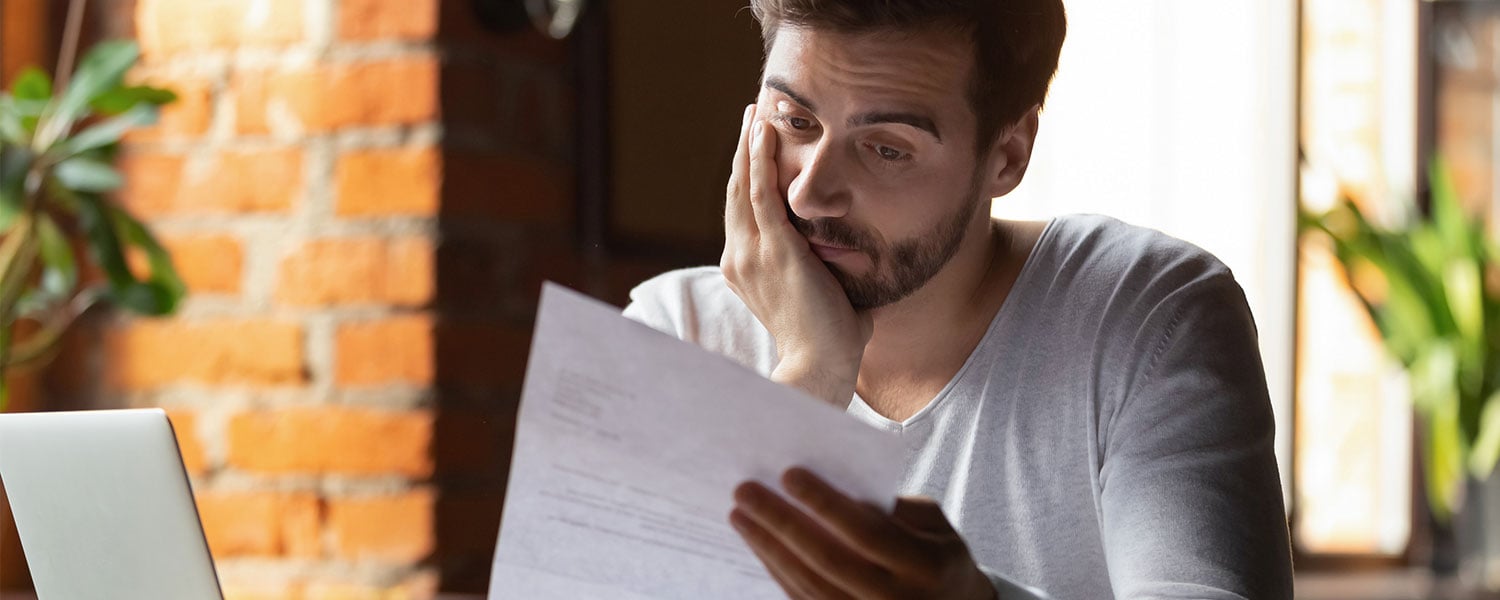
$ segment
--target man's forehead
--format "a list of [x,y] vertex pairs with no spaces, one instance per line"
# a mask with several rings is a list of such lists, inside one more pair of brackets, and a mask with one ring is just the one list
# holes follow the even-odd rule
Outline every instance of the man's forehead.
[[850,126],[888,122],[902,123],[926,130],[942,142],[941,130],[962,129],[961,120],[972,117],[966,94],[972,56],[965,44],[943,37],[911,32],[848,34],[792,27],[778,33],[767,58],[762,84],[765,89],[774,90],[815,113],[847,109]]
[[919,107],[946,108],[952,104],[965,102],[973,56],[965,43],[922,32],[881,32],[852,34],[792,27],[777,33],[767,57],[762,82],[780,82],[781,86],[772,88],[787,92],[802,103],[817,103],[820,95],[847,94],[870,100]]

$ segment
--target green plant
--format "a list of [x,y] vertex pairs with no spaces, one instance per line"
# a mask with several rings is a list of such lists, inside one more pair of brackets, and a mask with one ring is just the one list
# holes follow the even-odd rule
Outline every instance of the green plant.
[[[0,374],[10,368],[47,359],[66,327],[97,301],[108,301],[138,314],[161,315],[173,313],[185,291],[168,254],[145,226],[105,195],[123,184],[121,176],[111,165],[123,135],[133,128],[154,123],[160,106],[176,99],[171,92],[150,87],[125,85],[122,78],[139,56],[134,42],[113,41],[98,44],[85,55],[70,80],[54,91],[51,79],[39,69],[31,68],[17,75],[8,91],[0,93],[0,241]],[[80,281],[80,248],[85,250],[102,275],[102,282]],[[150,270],[142,277],[133,272],[126,256],[134,249],[143,253]],[[0,411],[5,403],[4,377],[0,377]]]
[[1500,456],[1500,246],[1488,235],[1482,219],[1463,210],[1448,171],[1439,163],[1431,169],[1432,192],[1429,213],[1410,215],[1393,228],[1375,226],[1348,197],[1325,214],[1301,214],[1301,228],[1327,234],[1351,284],[1381,333],[1384,347],[1408,370],[1414,407],[1422,418],[1427,497],[1436,517],[1446,520],[1454,510],[1465,472],[1482,481],[1492,473]]

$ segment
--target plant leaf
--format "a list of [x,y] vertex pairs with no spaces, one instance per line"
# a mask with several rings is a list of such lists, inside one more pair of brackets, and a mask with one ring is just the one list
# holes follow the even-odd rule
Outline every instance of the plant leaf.
[[1471,475],[1480,480],[1487,479],[1500,459],[1500,390],[1486,398],[1480,419],[1478,435],[1470,454],[1468,467]]
[[133,128],[154,123],[157,117],[157,108],[151,105],[139,105],[124,113],[93,125],[72,136],[60,139],[47,153],[50,160],[62,161],[87,151],[111,146],[119,141],[127,131]]
[[103,193],[117,189],[123,184],[123,178],[114,168],[107,164],[85,156],[76,156],[60,163],[53,169],[53,175],[61,185],[75,191]]
[[1443,402],[1426,415],[1428,422],[1426,441],[1426,479],[1427,495],[1435,516],[1440,520],[1447,521],[1456,509],[1459,489],[1465,471],[1463,443],[1458,429],[1457,402]]
[[47,106],[47,101],[17,99],[6,94],[0,94],[0,140],[18,145],[31,146],[34,134],[41,114]]
[[[14,323],[15,315],[13,309],[25,290],[29,287],[27,284],[35,270],[39,244],[34,221],[29,214],[23,213],[9,229],[0,245],[0,327],[8,328]],[[5,364],[6,360],[0,360],[0,365]]]
[[23,124],[19,109],[10,95],[0,94],[0,145],[9,144],[20,146],[29,146],[29,133]]
[[51,311],[58,303],[69,301],[78,282],[78,269],[72,246],[66,236],[50,217],[43,213],[39,213],[37,223],[40,247],[39,256],[41,260],[42,272],[40,280],[36,286],[27,290],[17,302],[16,314],[24,318]]
[[43,116],[45,123],[38,131],[40,142],[49,147],[71,129],[74,123],[83,118],[90,102],[107,91],[119,87],[127,70],[136,62],[140,52],[133,41],[113,40],[98,43],[89,50],[81,60],[66,89],[62,90],[55,102]]
[[[96,260],[104,271],[109,285],[107,297],[124,308],[145,315],[163,315],[173,312],[185,293],[185,287],[172,264],[169,255],[141,224],[122,210],[111,206],[95,195],[81,194],[79,205],[80,222],[90,241],[90,247]],[[139,280],[129,269],[123,253],[126,245],[139,247],[146,253],[151,270],[150,276],[144,281]]]
[[49,100],[53,92],[52,82],[50,76],[39,68],[32,66],[23,70],[12,83],[11,92],[15,98],[27,100]]
[[66,298],[70,297],[79,280],[79,271],[71,243],[67,237],[50,217],[40,214],[38,223],[40,240],[40,255],[45,270],[41,282],[41,289],[58,298]]
[[174,93],[168,90],[146,86],[131,86],[112,89],[94,98],[89,105],[95,112],[106,115],[118,115],[134,108],[139,104],[144,103],[155,106],[160,106],[174,101],[178,98]]
[[34,157],[29,148],[22,146],[11,146],[0,150],[0,230],[9,230],[25,203],[25,182],[26,174],[31,167]]
[[104,272],[111,291],[128,287],[134,280],[124,257],[118,236],[112,223],[104,209],[103,202],[99,197],[89,194],[82,194],[79,198],[79,222],[89,242],[89,248],[96,262]]
[[176,270],[169,253],[155,238],[146,227],[123,210],[116,207],[109,208],[126,244],[142,249],[146,254],[151,273],[144,281],[137,284],[149,290],[149,296],[153,299],[151,303],[134,307],[139,313],[151,315],[163,315],[173,313],[186,293],[186,287]]

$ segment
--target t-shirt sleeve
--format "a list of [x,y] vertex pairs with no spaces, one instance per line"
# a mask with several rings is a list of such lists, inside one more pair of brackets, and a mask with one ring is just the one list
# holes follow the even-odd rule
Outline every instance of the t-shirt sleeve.
[[996,591],[996,600],[1051,600],[1051,598],[1042,591],[1013,581],[980,564],[980,569],[989,580]]
[[1274,425],[1252,317],[1240,288],[1227,273],[1197,281],[1168,295],[1152,310],[1134,348],[1139,368],[1113,410],[1101,411],[1100,507],[1106,558],[1112,586],[1117,598],[1292,598],[1290,546],[1274,449]]
[[680,339],[686,338],[682,319],[685,312],[683,293],[672,293],[673,280],[667,277],[658,277],[642,283],[630,291],[630,303],[622,310],[622,315]]

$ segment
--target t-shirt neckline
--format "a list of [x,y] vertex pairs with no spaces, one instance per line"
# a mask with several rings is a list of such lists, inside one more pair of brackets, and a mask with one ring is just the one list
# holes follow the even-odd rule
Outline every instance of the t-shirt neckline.
[[939,392],[923,407],[903,421],[896,421],[880,414],[872,408],[855,392],[847,412],[875,427],[898,433],[923,421],[948,397],[969,369],[980,349],[986,346],[999,329],[999,325],[1012,310],[1011,306],[1015,304],[1016,290],[1023,289],[1023,285],[1031,276],[1036,259],[1044,245],[1050,243],[1060,218],[1055,217],[1050,219],[1029,252],[1021,270],[1002,304],[992,318],[984,334],[961,366]]

